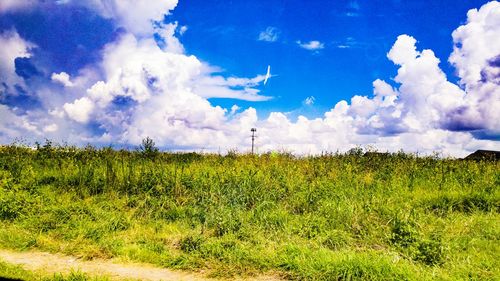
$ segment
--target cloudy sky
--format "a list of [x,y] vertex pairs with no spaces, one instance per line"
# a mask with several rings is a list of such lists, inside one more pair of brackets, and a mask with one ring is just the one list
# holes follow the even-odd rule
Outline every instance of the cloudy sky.
[[[285,150],[297,153],[313,154],[325,151],[344,151],[357,146],[384,151],[402,150],[424,154],[437,152],[443,155],[462,156],[477,149],[500,149],[500,1],[347,0],[323,1],[275,0],[266,1],[223,0],[0,0],[0,143],[11,143],[17,139],[29,143],[47,139],[78,145],[90,144],[132,148],[148,135],[163,149],[205,151],[249,150],[251,127],[257,128],[257,151]],[[271,65],[271,76],[265,83],[267,66]]]

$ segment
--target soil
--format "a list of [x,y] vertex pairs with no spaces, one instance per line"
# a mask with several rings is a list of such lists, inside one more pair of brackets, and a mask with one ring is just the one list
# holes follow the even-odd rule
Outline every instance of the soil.
[[[51,275],[57,273],[68,274],[72,271],[78,271],[83,272],[91,276],[105,276],[113,280],[135,279],[140,280],[150,280],[179,281],[177,280],[189,281],[216,280],[205,277],[200,273],[177,271],[155,267],[149,264],[131,263],[119,263],[113,260],[96,259],[89,261],[85,261],[74,257],[44,252],[31,251],[29,252],[17,252],[0,249],[0,259],[10,264],[17,265],[29,271]],[[262,276],[246,279],[265,281],[280,280],[272,276]]]

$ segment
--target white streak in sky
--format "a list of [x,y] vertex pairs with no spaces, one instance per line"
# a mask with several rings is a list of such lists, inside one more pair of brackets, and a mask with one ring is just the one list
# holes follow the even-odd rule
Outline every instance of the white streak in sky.
[[270,65],[268,65],[267,71],[264,82],[264,84],[265,86],[267,82],[271,75],[270,72]]

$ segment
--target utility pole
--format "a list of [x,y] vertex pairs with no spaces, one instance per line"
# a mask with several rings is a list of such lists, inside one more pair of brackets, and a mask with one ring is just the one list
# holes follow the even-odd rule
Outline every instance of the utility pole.
[[252,144],[252,148],[251,153],[254,154],[254,144],[255,136],[256,128],[251,128],[252,136],[251,135]]

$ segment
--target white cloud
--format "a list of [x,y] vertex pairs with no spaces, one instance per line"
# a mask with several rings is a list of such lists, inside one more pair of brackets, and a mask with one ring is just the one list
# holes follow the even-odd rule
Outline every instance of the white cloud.
[[[250,100],[264,100],[270,97],[260,96],[258,91],[253,87],[263,82],[265,75],[259,75],[254,78],[224,77],[212,73],[211,68],[194,57],[179,53],[179,49],[159,48],[153,39],[139,39],[131,34],[126,34],[118,41],[107,45],[103,53],[103,60],[100,67],[104,75],[102,81],[98,81],[88,88],[84,96],[73,101],[68,101],[63,107],[68,116],[79,123],[96,122],[107,131],[96,139],[110,139],[115,141],[136,143],[146,136],[153,137],[159,145],[196,148],[211,147],[215,144],[226,147],[236,140],[230,134],[234,127],[231,122],[237,122],[244,113],[236,114],[238,107],[232,107],[233,120],[229,120],[225,109],[210,104],[206,98],[214,96]],[[115,103],[116,99],[128,99],[131,104],[125,106]],[[173,37],[174,33],[168,32],[161,35]],[[173,38],[165,38],[167,42],[171,42]]]
[[192,86],[193,93],[205,98],[231,98],[250,101],[265,101],[270,99],[273,97],[260,95],[258,89],[252,88],[265,81],[265,75],[259,75],[253,78],[237,78],[233,77],[225,78],[221,76],[212,76],[207,73],[202,73],[205,75],[199,75],[196,79]]
[[482,6],[479,10],[475,9],[470,10],[467,15],[467,23],[459,27],[453,32],[454,50],[449,59],[456,68],[461,83],[467,92],[463,105],[448,113],[448,127],[453,128],[474,128],[487,130],[491,134],[500,135],[500,92],[500,2],[492,1]]
[[241,109],[238,105],[233,105],[231,108],[230,115],[234,115],[237,111]]
[[43,130],[46,133],[50,133],[54,132],[58,130],[58,128],[57,124],[51,124],[46,126],[45,126]]
[[374,90],[374,94],[377,96],[395,96],[398,94],[397,93],[389,84],[382,80],[378,79],[376,79],[373,83]]
[[185,34],[184,33],[188,30],[188,26],[184,25],[185,26],[181,26],[179,29],[179,33],[181,36]]
[[158,24],[155,30],[159,37],[162,42],[161,48],[166,52],[176,53],[180,54],[184,53],[184,48],[183,46],[175,35],[176,30],[178,30],[178,24],[176,21],[175,23],[163,24]]
[[23,123],[23,119],[21,116],[17,116],[7,105],[0,104],[0,116],[3,118],[0,118],[0,140],[4,143],[11,143],[15,139],[21,137],[26,131],[22,129]]
[[269,26],[263,31],[259,33],[258,40],[261,41],[271,42],[275,42],[278,40],[280,33],[279,29],[278,28]]
[[410,36],[402,35],[398,39],[391,50],[388,54],[388,58],[392,60],[395,64],[400,65],[397,76],[393,79],[401,84],[396,107],[401,107],[402,114],[399,120],[401,128],[405,130],[416,131],[439,127],[446,113],[455,108],[459,107],[463,102],[464,92],[456,85],[448,81],[444,73],[439,67],[439,60],[431,50],[424,50],[418,53],[415,46],[416,40]]
[[319,42],[321,41],[312,40],[314,41],[305,42],[297,41],[296,43],[302,48],[309,50],[319,50],[324,48],[324,43]]
[[37,4],[38,0],[1,0],[0,7],[0,13],[4,12],[21,10],[24,9],[30,8]]
[[0,81],[5,82],[9,87],[17,83],[22,83],[22,79],[15,73],[15,58],[27,58],[31,57],[30,49],[34,47],[34,45],[22,39],[19,35],[14,29],[10,31],[6,31],[0,34]]
[[453,40],[455,44],[453,52],[448,60],[457,68],[458,74],[463,85],[475,86],[482,78],[480,72],[488,66],[488,61],[500,55],[500,21],[500,2],[496,1],[492,1],[484,5],[479,10],[475,9],[470,10],[467,14],[467,23],[456,29],[452,34]]
[[90,120],[90,116],[94,108],[94,105],[90,99],[86,97],[82,97],[82,98],[76,100],[72,103],[68,103],[64,104],[63,108],[70,118],[80,123],[86,123]]
[[406,35],[400,35],[395,43],[387,55],[387,57],[397,65],[402,65],[415,59],[419,54],[416,50],[415,44],[417,43],[416,39],[410,36]]
[[178,0],[163,0],[159,1],[143,0],[87,0],[80,4],[85,5],[94,9],[99,12],[102,16],[115,19],[119,24],[127,29],[127,31],[140,36],[150,35],[154,31],[152,22],[162,21],[165,14],[166,15],[177,6]]
[[61,84],[62,85],[66,87],[72,87],[74,86],[73,82],[71,82],[69,74],[66,73],[66,72],[63,72],[59,73],[53,73],[51,76],[51,80]]

